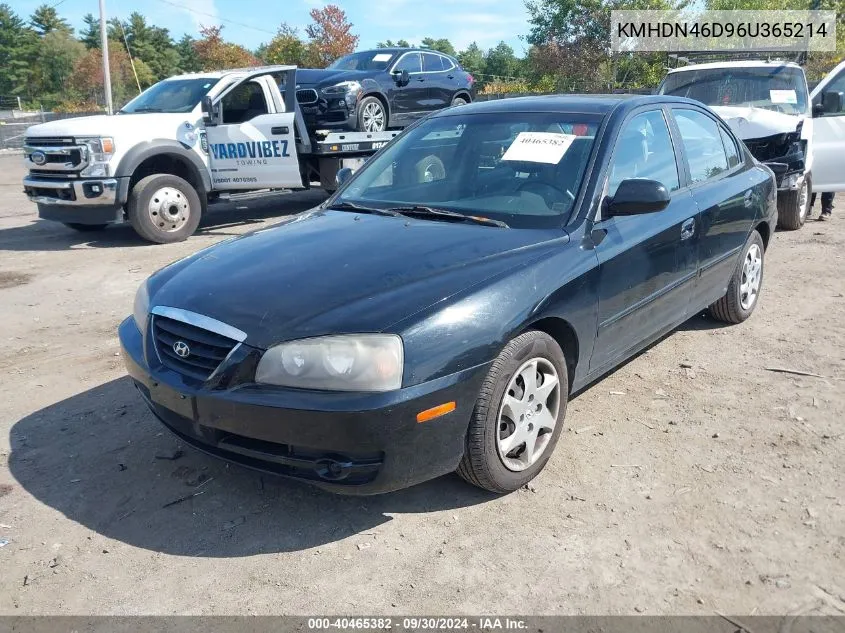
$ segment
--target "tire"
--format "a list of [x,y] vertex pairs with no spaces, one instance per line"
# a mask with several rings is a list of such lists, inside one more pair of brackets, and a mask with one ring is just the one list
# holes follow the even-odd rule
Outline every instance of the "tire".
[[388,114],[384,105],[377,97],[371,96],[367,96],[361,100],[358,106],[357,123],[357,130],[367,132],[380,132],[387,130],[388,120]]
[[429,155],[417,162],[415,166],[416,183],[428,183],[444,179],[446,175],[445,167],[441,159],[435,155]]
[[85,233],[89,232],[93,232],[100,231],[106,228],[108,224],[92,224],[70,223],[64,223],[65,226],[76,231]]
[[[456,473],[469,483],[494,493],[507,493],[517,490],[529,482],[543,469],[554,449],[562,429],[568,397],[568,377],[566,360],[560,347],[554,339],[544,332],[531,330],[511,340],[494,361],[482,385],[468,429],[465,452]],[[557,392],[552,391],[546,401],[542,402],[543,396],[538,394],[537,399],[529,398],[529,389],[514,392],[511,400],[543,404],[539,413],[536,409],[522,409],[528,417],[514,422],[508,419],[511,415],[505,400],[506,390],[512,391],[512,381],[519,381],[528,364],[535,360],[547,379],[539,386],[550,385],[551,367],[557,375]],[[517,442],[503,455],[503,443],[512,435],[520,437],[531,431],[531,420],[536,420],[537,428],[554,421],[553,430],[537,435],[537,442],[543,442],[534,453],[534,460],[519,461],[526,458],[526,444]],[[501,438],[506,432],[509,437]]]
[[471,102],[464,96],[458,95],[453,98],[451,104],[452,107],[466,105]]
[[803,226],[809,214],[811,195],[811,181],[809,176],[805,177],[800,190],[796,191],[790,191],[778,194],[777,202],[778,210],[778,216],[777,227],[786,230],[798,230]]
[[[765,251],[762,237],[755,229],[748,238],[739,261],[730,281],[725,295],[709,307],[709,314],[715,319],[728,323],[737,324],[746,320],[752,313],[758,302],[763,280]],[[753,259],[759,255],[759,264],[757,268],[757,274],[756,290],[753,294],[753,299],[749,303],[744,297],[744,293],[742,289],[744,279],[753,285],[749,280],[750,272],[748,267],[750,259]]]
[[131,191],[127,205],[128,217],[133,228],[145,240],[156,243],[170,243],[183,241],[194,233],[200,221],[202,207],[199,195],[189,183],[180,177],[169,174],[155,174],[146,177],[136,183]]

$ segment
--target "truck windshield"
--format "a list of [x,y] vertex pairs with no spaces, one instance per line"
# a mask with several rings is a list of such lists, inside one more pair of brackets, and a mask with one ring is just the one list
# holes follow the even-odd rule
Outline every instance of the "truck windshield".
[[456,114],[432,118],[407,131],[388,147],[367,162],[335,201],[388,210],[405,210],[422,206],[501,221],[514,228],[561,227],[573,211],[602,115],[574,113],[543,113],[508,112],[475,114]]
[[342,70],[356,70],[360,71],[373,70],[385,70],[394,56],[394,53],[381,51],[369,51],[353,53],[342,57],[334,61],[328,68]]
[[664,80],[659,90],[660,94],[679,96],[697,100],[709,106],[748,106],[768,109],[791,115],[807,114],[808,103],[806,79],[802,70],[788,66],[775,67],[753,67],[689,70],[669,74]]
[[202,98],[219,80],[215,78],[198,78],[165,80],[153,85],[118,111],[125,114],[151,112],[184,113],[192,111],[200,102]]

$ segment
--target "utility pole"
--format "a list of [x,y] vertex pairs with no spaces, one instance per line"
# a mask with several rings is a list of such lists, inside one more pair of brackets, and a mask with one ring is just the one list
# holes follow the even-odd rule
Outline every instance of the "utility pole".
[[101,47],[103,58],[104,85],[107,107],[107,112],[109,115],[113,114],[113,107],[111,86],[109,60],[107,30],[105,12],[105,0],[99,0],[100,24]]

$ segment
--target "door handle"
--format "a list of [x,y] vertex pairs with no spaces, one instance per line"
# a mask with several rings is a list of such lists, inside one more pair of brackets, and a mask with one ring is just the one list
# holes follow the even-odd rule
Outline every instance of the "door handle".
[[685,221],[681,226],[681,233],[680,237],[681,241],[689,239],[694,236],[695,230],[695,218],[690,218]]
[[271,134],[278,135],[285,135],[289,133],[289,126],[277,126],[271,128]]
[[447,74],[447,78],[451,80],[452,79],[454,79],[454,75],[453,74],[449,74],[448,76]]
[[752,205],[752,201],[753,195],[752,190],[747,190],[744,195],[744,206],[749,209]]
[[424,78],[420,77],[419,76],[416,80],[419,82],[424,82],[425,80]]

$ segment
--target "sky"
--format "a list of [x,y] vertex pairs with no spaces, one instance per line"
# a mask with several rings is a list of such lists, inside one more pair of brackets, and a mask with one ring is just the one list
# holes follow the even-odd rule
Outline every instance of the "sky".
[[[423,37],[448,38],[459,51],[475,40],[484,49],[491,48],[503,39],[521,56],[527,45],[518,37],[528,32],[527,15],[523,0],[334,0],[346,13],[355,33],[360,36],[359,49],[373,48],[378,41],[405,39],[417,45]],[[304,27],[310,22],[309,10],[326,4],[325,0],[136,0],[106,0],[107,17],[125,17],[134,10],[144,13],[151,23],[168,28],[176,40],[186,32],[197,37],[199,25],[222,24],[225,38],[252,49],[272,38],[279,24],[285,22],[300,29],[300,34],[304,36]],[[77,30],[81,28],[83,15],[90,13],[98,15],[98,0],[48,0]],[[19,14],[26,17],[45,0],[5,0]]]

